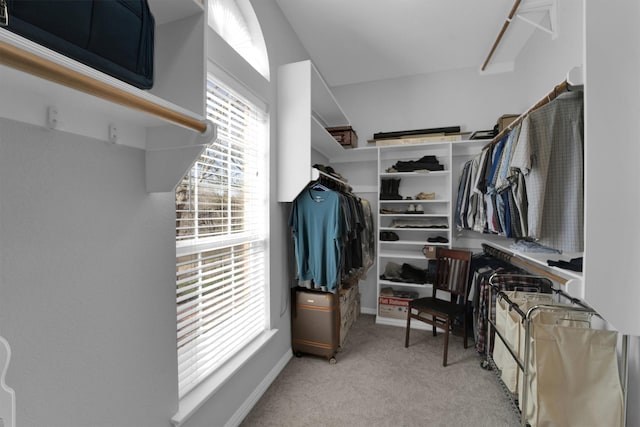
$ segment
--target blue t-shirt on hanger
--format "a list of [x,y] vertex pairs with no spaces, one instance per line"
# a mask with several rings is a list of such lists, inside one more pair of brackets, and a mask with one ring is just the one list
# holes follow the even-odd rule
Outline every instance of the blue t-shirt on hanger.
[[298,277],[302,281],[313,280],[317,288],[324,286],[331,292],[335,292],[337,288],[341,257],[341,243],[343,217],[339,193],[319,187],[312,187],[302,191],[294,201],[289,223],[294,236],[296,260]]

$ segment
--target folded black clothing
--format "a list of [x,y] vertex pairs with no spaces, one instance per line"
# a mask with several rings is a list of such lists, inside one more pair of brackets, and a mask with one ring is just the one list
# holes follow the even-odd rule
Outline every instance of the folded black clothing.
[[434,155],[426,155],[422,157],[416,162],[423,163],[439,163],[436,156]]
[[386,194],[382,193],[381,195],[380,193],[380,200],[402,200],[403,198],[403,197],[397,194]]
[[439,171],[444,170],[444,166],[436,162],[428,162],[406,161],[398,161],[394,167],[399,172],[412,172],[418,170],[422,170]]
[[562,260],[547,260],[548,265],[570,270],[578,272],[583,272],[583,257],[579,257],[577,258],[573,258],[568,261]]
[[422,269],[417,268],[407,263],[403,263],[400,275],[403,279],[416,283],[427,283],[428,279],[428,272]]

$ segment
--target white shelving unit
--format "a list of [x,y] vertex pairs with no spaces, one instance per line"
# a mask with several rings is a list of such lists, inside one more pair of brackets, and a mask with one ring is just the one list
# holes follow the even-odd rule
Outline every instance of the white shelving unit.
[[278,165],[277,199],[281,202],[292,202],[299,193],[314,177],[312,158],[312,149],[329,159],[340,157],[347,151],[326,131],[326,127],[344,126],[349,125],[348,119],[336,101],[322,77],[310,60],[280,66],[278,73]]
[[[107,142],[143,149],[147,152],[147,189],[151,192],[171,191],[208,142],[215,137],[215,129],[209,129],[205,135],[182,126],[171,124],[152,115],[103,99],[10,67],[2,65],[0,69],[0,90],[4,101],[0,102],[0,117],[89,137]],[[199,121],[204,121],[206,71],[205,48],[206,10],[201,1],[189,0],[177,2],[170,0],[148,0],[156,24],[155,33],[154,85],[149,91],[139,89],[8,31],[0,27],[0,41],[128,94]],[[55,113],[56,121],[49,120],[51,110]]]
[[[403,200],[384,200],[379,196],[378,228],[378,278],[384,273],[388,263],[392,262],[400,265],[407,263],[416,268],[428,269],[428,260],[423,253],[424,245],[449,247],[452,237],[452,142],[443,142],[414,145],[378,147],[378,155],[379,195],[382,195],[382,180],[399,179],[398,193]],[[444,171],[416,172],[387,172],[398,161],[418,160],[427,155],[433,155],[444,167]],[[417,292],[420,297],[430,295],[432,291],[431,285],[400,282],[378,279],[378,295],[382,288],[391,287],[396,290]],[[377,323],[405,327],[406,320],[382,316],[378,307]],[[393,232],[398,236],[398,240],[388,241],[380,239],[381,232]],[[420,193],[436,193],[433,200],[419,200],[415,197]],[[422,207],[422,213],[407,213],[410,205]],[[447,242],[428,242],[428,238],[443,237]],[[409,221],[415,224],[410,227],[402,227],[404,221]],[[416,323],[415,327],[425,328],[423,326]]]

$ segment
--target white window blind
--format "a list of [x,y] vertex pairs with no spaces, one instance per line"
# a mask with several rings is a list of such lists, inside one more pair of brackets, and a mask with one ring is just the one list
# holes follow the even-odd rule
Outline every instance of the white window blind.
[[177,343],[180,398],[266,329],[265,255],[266,245],[266,141],[265,112],[213,81],[210,76],[207,87],[207,115],[218,127],[218,136],[195,163],[176,190],[177,306]]

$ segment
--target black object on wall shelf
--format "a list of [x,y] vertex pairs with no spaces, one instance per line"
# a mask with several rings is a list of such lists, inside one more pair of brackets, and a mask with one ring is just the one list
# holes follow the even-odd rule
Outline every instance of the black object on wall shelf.
[[141,89],[149,89],[153,86],[154,40],[155,21],[146,0],[113,0],[109,1],[91,0],[66,1],[62,0],[7,0],[8,26],[4,27],[17,34],[52,50]]

